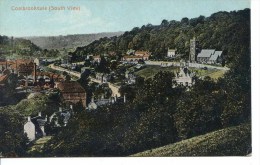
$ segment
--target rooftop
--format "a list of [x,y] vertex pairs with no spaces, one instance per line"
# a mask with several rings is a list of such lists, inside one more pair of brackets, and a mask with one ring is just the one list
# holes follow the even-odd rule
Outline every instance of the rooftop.
[[77,82],[75,81],[72,81],[68,82],[61,82],[57,84],[58,89],[62,92],[67,93],[86,93],[85,89]]
[[208,57],[208,58],[212,55],[214,54],[215,50],[216,49],[202,49],[200,53],[199,52],[198,57]]

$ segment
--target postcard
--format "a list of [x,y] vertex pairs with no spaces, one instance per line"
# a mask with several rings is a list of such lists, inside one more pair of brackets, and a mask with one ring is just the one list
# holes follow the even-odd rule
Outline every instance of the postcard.
[[136,159],[159,157],[165,158],[227,157],[249,158],[253,155],[252,135],[251,52],[251,0],[159,0],[1,0],[0,5],[0,157],[4,160],[11,158],[79,158],[84,159],[92,157],[105,158],[110,157],[117,158],[128,157]]

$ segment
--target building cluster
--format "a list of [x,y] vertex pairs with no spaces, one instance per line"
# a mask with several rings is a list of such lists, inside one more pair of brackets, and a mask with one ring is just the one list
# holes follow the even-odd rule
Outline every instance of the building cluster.
[[41,64],[40,60],[36,58],[37,59],[31,60],[33,59],[21,59],[6,61],[8,60],[1,61],[0,64],[1,71],[0,72],[0,80],[2,80],[7,79],[10,74],[12,73],[17,74],[18,78],[18,86],[21,87],[29,87],[27,86],[36,87],[40,87],[46,89],[53,88],[55,82],[64,81],[64,76],[59,74],[55,74],[50,72],[43,72],[43,70],[41,70]]
[[222,56],[222,51],[217,51],[214,49],[202,49],[198,48],[198,46],[199,42],[195,39],[197,38],[194,38],[190,40],[190,52],[189,61],[193,63],[201,63],[214,64],[218,64],[222,62],[223,54]]
[[27,121],[24,125],[24,132],[27,136],[30,142],[42,137],[46,136],[46,132],[45,128],[46,124],[52,124],[53,127],[65,127],[67,124],[72,114],[72,110],[73,108],[71,104],[70,109],[62,109],[60,106],[58,112],[54,112],[48,119],[48,116],[42,116],[41,112],[38,113],[38,116],[33,116],[35,117],[28,116],[28,120]]

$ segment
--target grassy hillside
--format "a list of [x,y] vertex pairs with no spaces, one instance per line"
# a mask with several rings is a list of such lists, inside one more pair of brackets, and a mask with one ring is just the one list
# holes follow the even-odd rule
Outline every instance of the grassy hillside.
[[154,149],[139,153],[130,156],[243,156],[248,155],[251,151],[251,124],[244,124],[237,126],[231,127],[202,135],[175,143]]
[[24,37],[29,40],[31,40],[30,41],[43,49],[62,49],[64,48],[69,49],[78,47],[85,46],[89,44],[94,41],[104,37],[109,37],[121,35],[124,32],[107,32],[107,33],[87,34],[68,35],[66,36],[49,36],[43,37],[45,36],[33,37]]

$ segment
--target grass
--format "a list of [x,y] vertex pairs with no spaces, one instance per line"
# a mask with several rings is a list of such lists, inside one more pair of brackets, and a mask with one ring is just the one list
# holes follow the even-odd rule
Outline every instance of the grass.
[[[142,77],[146,79],[151,78],[159,72],[162,71],[176,72],[179,68],[177,67],[172,67],[174,66],[169,67],[165,67],[149,65],[144,68],[134,73],[137,75]],[[198,76],[204,76],[202,77],[208,76],[215,80],[216,80],[220,77],[224,77],[223,76],[226,71],[225,70],[211,69],[206,70],[195,68],[190,68],[191,71],[195,71]]]
[[201,76],[206,77],[204,76],[208,76],[215,80],[216,80],[221,77],[223,77],[226,72],[226,70],[210,69],[206,70],[194,68],[190,70],[192,70],[195,71],[197,75],[201,77]]
[[41,151],[42,147],[43,149],[44,144],[48,142],[52,137],[53,136],[46,136],[41,138],[37,140],[36,140],[32,147],[30,148],[29,152],[36,151]]
[[195,137],[185,140],[172,144],[157,148],[146,151],[132,155],[131,156],[139,157],[140,156],[198,156],[245,156],[251,153],[251,124],[247,123],[246,124],[242,124],[238,126],[230,127]]
[[150,78],[154,78],[152,77],[158,73],[158,72],[163,71],[175,72],[177,68],[175,67],[169,67],[153,66],[149,65],[147,66],[143,69],[139,70],[140,71],[135,72],[135,74],[142,77],[146,79]]

